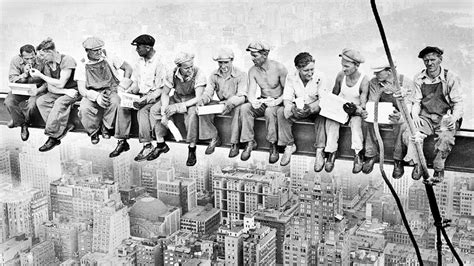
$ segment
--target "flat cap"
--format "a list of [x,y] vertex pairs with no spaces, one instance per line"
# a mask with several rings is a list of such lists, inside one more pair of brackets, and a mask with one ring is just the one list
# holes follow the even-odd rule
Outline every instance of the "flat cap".
[[132,45],[138,46],[139,45],[146,45],[151,46],[153,47],[155,43],[155,39],[151,36],[147,34],[142,34],[134,39],[131,44]]
[[352,62],[360,63],[364,63],[365,61],[364,57],[361,55],[359,51],[349,48],[344,48],[339,56],[346,60]]
[[[379,72],[388,68],[392,68],[391,67],[388,61],[384,58],[380,58],[380,59],[374,62],[373,63],[371,66],[372,71],[375,72]],[[396,62],[394,62],[394,66],[396,67],[397,66]]]
[[255,42],[251,42],[246,49],[246,51],[252,52],[269,51],[270,51],[270,46],[266,43],[262,41],[253,41]]
[[234,55],[233,51],[229,48],[225,47],[223,47],[219,49],[213,57],[213,60],[216,61],[225,61],[232,60],[234,59]]
[[103,47],[105,43],[104,42],[103,40],[97,37],[88,37],[82,44],[85,49],[97,49]]
[[418,58],[422,58],[426,55],[430,53],[436,53],[440,55],[443,55],[444,52],[443,49],[439,48],[440,47],[427,46],[419,52]]
[[194,59],[194,54],[185,52],[180,52],[176,57],[174,61],[175,64],[178,65],[179,65],[192,60]]

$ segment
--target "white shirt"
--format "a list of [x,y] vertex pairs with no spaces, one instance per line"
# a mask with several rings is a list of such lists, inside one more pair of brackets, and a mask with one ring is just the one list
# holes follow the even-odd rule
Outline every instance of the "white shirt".
[[132,79],[134,82],[133,86],[137,86],[139,90],[138,93],[142,94],[146,94],[150,92],[163,87],[164,83],[164,79],[166,74],[166,70],[164,66],[161,61],[156,54],[150,59],[146,60],[141,56],[136,64],[132,75]]
[[326,79],[322,73],[315,71],[311,80],[305,86],[299,75],[299,73],[296,69],[296,71],[288,75],[287,75],[284,89],[282,98],[285,100],[293,101],[297,98],[303,97],[304,103],[308,104],[318,100],[320,91],[327,91],[326,83]]

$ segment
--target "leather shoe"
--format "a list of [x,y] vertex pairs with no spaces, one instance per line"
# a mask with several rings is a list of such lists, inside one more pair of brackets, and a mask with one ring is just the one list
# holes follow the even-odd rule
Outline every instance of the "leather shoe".
[[162,144],[164,145],[160,147],[158,146],[159,144],[153,149],[147,157],[146,159],[147,161],[151,161],[159,157],[161,153],[166,153],[170,150],[169,146],[165,143]]
[[205,151],[205,154],[210,155],[208,154],[212,154],[215,150],[215,148],[221,146],[222,143],[219,137],[217,137],[212,139]]
[[317,172],[321,172],[325,165],[324,151],[324,148],[317,148],[316,151],[314,167],[314,171]]
[[109,139],[111,138],[109,130],[104,126],[103,126],[101,130],[102,138],[105,139]]
[[239,153],[239,149],[238,144],[231,144],[231,147],[229,153],[229,158],[231,158],[236,157]]
[[254,141],[249,141],[246,146],[244,150],[241,155],[241,159],[242,161],[246,161],[250,158],[252,150],[257,148],[257,143]]
[[7,127],[10,128],[14,128],[14,124],[13,120],[11,120],[7,123]]
[[399,160],[394,160],[394,167],[393,171],[392,176],[394,179],[398,179],[402,177],[404,174],[404,168],[403,161]]
[[46,143],[42,146],[39,149],[40,152],[44,152],[48,151],[52,149],[56,146],[60,144],[61,142],[60,140],[52,137],[49,137]]
[[417,180],[419,180],[421,178],[422,174],[422,168],[420,164],[415,164],[413,167],[412,175],[412,179]]
[[128,142],[124,139],[120,140],[119,140],[117,145],[114,151],[112,151],[109,155],[110,158],[113,158],[119,156],[122,152],[127,151],[130,149]]
[[187,166],[193,166],[195,165],[197,161],[196,154],[196,147],[188,147],[189,152],[188,153],[188,157],[186,163]]
[[435,170],[433,175],[432,182],[435,183],[441,183],[444,179],[444,170],[440,170],[440,171]]
[[100,139],[99,137],[99,133],[97,132],[95,133],[90,136],[91,138],[91,143],[95,145],[95,144],[99,143]]
[[30,133],[29,135],[28,125],[26,123],[21,126],[21,139],[24,141],[28,140]]
[[330,172],[334,169],[335,162],[336,158],[336,152],[332,152],[334,153],[329,153],[329,155],[326,161],[325,166],[325,171],[329,173]]
[[276,143],[272,143],[270,144],[269,157],[269,163],[272,164],[278,161],[279,159],[279,152],[278,152]]
[[287,146],[286,147],[284,153],[280,162],[281,167],[282,166],[285,166],[289,164],[291,159],[292,154],[295,152],[296,152],[297,148],[295,144]]
[[143,147],[139,154],[133,159],[138,162],[146,160],[148,156],[152,151],[153,149],[153,145],[150,143],[149,143],[144,146]]
[[362,171],[364,174],[368,174],[372,172],[374,167],[374,164],[378,161],[378,157],[377,156],[373,156],[373,157],[366,158],[366,160],[363,164]]
[[360,172],[361,172],[363,165],[364,157],[362,153],[360,152],[354,155],[354,164],[353,166],[352,173],[356,174]]

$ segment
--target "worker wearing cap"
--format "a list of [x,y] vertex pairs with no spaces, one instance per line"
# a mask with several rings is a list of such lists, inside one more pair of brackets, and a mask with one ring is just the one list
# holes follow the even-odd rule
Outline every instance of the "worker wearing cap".
[[[150,116],[150,109],[160,98],[163,87],[163,81],[166,71],[154,48],[155,40],[153,37],[147,34],[143,34],[134,39],[131,44],[136,46],[136,51],[140,58],[135,65],[132,78],[134,83],[126,92],[141,96],[134,104],[134,108],[138,109],[137,114],[139,134],[139,142],[143,144],[143,148],[133,160],[140,161],[146,160],[153,150],[152,139],[153,122]],[[124,144],[129,137],[131,125],[131,109],[122,107],[119,107],[117,114],[117,129],[114,136],[122,141],[120,142]],[[115,157],[121,153],[123,149],[119,144],[115,150],[111,153],[111,157]]]
[[[102,133],[103,138],[110,138],[110,130],[116,128],[116,116],[120,101],[117,92],[117,87],[127,87],[131,85],[130,77],[132,73],[132,68],[127,62],[117,57],[105,54],[103,49],[104,41],[97,37],[88,37],[82,44],[87,55],[87,59],[83,59],[78,66],[75,77],[78,84],[79,91],[83,97],[80,104],[79,116],[84,127],[91,139],[92,144],[97,144],[99,141],[99,134]],[[120,77],[118,70],[124,70],[124,77]]]
[[[349,102],[344,105],[344,109],[350,116],[349,124],[351,129],[351,147],[355,152],[353,169],[352,170],[353,173],[358,173],[362,170],[363,162],[363,155],[361,152],[363,148],[363,143],[362,120],[361,116],[365,110],[365,105],[367,100],[368,88],[368,77],[359,71],[359,64],[366,62],[358,50],[344,48],[340,55],[341,59],[342,71],[338,73],[332,93],[338,95]],[[336,152],[338,148],[338,144],[340,123],[327,118],[326,122],[327,144],[325,148],[325,152],[329,153],[325,166],[325,171],[330,172],[333,170],[336,157]]]
[[[241,128],[240,121],[240,110],[241,106],[245,101],[247,93],[247,74],[233,65],[234,55],[233,51],[228,48],[221,48],[213,58],[218,64],[218,69],[213,72],[210,76],[205,90],[197,105],[201,105],[208,104],[212,99],[215,92],[218,98],[224,105],[223,115],[229,114],[232,118],[231,127],[231,147],[229,153],[229,157],[234,157],[239,154],[239,150],[238,146]],[[216,128],[214,124],[214,119],[215,115],[203,115],[199,116],[199,131],[200,139],[211,139],[211,140],[204,154],[212,154],[216,146],[220,146],[221,142]]]
[[37,48],[38,56],[44,61],[45,65],[44,74],[34,68],[30,69],[30,75],[35,78],[38,77],[42,79],[47,83],[48,91],[47,93],[37,98],[37,107],[45,123],[45,134],[49,138],[38,150],[45,153],[61,143],[60,139],[64,137],[68,131],[73,130],[75,126],[73,123],[68,123],[70,112],[73,104],[81,98],[77,88],[77,83],[74,79],[74,75],[76,67],[76,62],[73,57],[60,53],[56,50],[54,41],[49,37],[39,44]]
[[[265,117],[267,134],[266,139],[270,143],[269,156],[269,163],[276,163],[279,159],[279,154],[277,150],[277,110],[282,104],[283,100],[282,96],[286,78],[288,71],[284,65],[276,61],[268,59],[270,48],[268,44],[260,41],[256,41],[249,44],[246,51],[250,52],[254,65],[249,69],[248,102],[241,107],[241,112],[242,130],[240,138],[241,142],[246,143],[246,146],[241,155],[241,160],[245,161],[249,159],[251,155],[251,151],[256,148],[257,145],[254,139],[254,118],[263,116]],[[261,89],[261,96],[257,99],[257,86]]]
[[315,69],[315,61],[311,54],[304,52],[298,54],[294,60],[296,71],[287,76],[283,95],[284,107],[280,107],[277,112],[278,122],[278,145],[286,147],[280,163],[283,167],[290,163],[291,156],[297,149],[292,131],[293,122],[304,119],[308,119],[314,122],[315,128],[314,138],[315,138],[316,157],[314,167],[315,172],[321,171],[324,166],[324,162],[323,151],[326,143],[325,126],[325,118],[319,115],[320,108],[319,103],[319,93],[326,90],[326,80],[323,74]]
[[[369,82],[368,102],[374,102],[379,98],[378,102],[385,102],[392,103],[395,110],[389,117],[392,125],[378,125],[381,127],[388,127],[393,134],[395,140],[393,152],[394,166],[392,177],[397,179],[402,177],[404,173],[403,158],[406,151],[401,142],[401,124],[403,120],[396,101],[397,97],[402,96],[404,101],[407,106],[408,110],[411,110],[412,100],[412,94],[414,90],[414,86],[413,81],[402,74],[398,74],[398,77],[395,77],[390,65],[386,59],[380,59],[371,66],[375,76]],[[378,160],[378,145],[373,124],[363,120],[364,141],[365,145],[365,160],[362,171],[365,175],[373,171],[374,163]],[[398,94],[395,83],[397,79],[401,90]]]
[[[444,176],[445,161],[451,150],[454,145],[456,130],[459,128],[463,114],[463,106],[462,91],[459,77],[451,71],[442,67],[441,65],[443,58],[443,50],[437,47],[427,46],[419,52],[418,58],[422,59],[426,68],[414,77],[415,86],[414,101],[411,113],[413,120],[415,126],[421,135],[418,141],[422,141],[423,137],[434,135],[435,139],[434,151],[436,155],[433,161],[434,174],[433,175],[434,181],[441,181]],[[405,161],[413,161],[415,164],[411,178],[418,179],[422,176],[421,164],[416,155],[414,146],[412,141],[409,141],[409,131],[405,130],[403,140],[408,146],[407,156],[405,157]]]
[[[20,54],[13,57],[10,62],[9,75],[9,82],[14,83],[36,84],[38,88],[35,95],[28,96],[12,94],[12,92],[9,92],[4,103],[13,120],[7,126],[11,128],[19,126],[21,127],[21,140],[26,141],[29,137],[28,127],[32,117],[37,110],[36,103],[37,98],[46,92],[47,88],[47,84],[40,78],[32,78],[29,72],[30,68],[35,68],[42,72],[44,71],[44,64],[39,59],[33,45],[27,44],[20,47]],[[24,107],[22,103],[26,104]]]
[[[173,119],[176,114],[180,113],[184,114],[184,122],[187,133],[186,140],[189,144],[188,151],[188,157],[186,163],[187,166],[193,166],[197,163],[196,152],[196,143],[198,138],[199,120],[196,110],[196,103],[201,96],[206,86],[206,77],[198,67],[194,66],[194,55],[186,52],[180,52],[174,60],[176,67],[166,75],[160,101],[155,104],[151,109],[151,116],[155,123],[155,128],[157,145],[147,159],[150,160],[156,159],[162,153],[168,152],[169,148],[165,143],[164,138],[167,133],[167,127],[169,119]],[[174,94],[170,96],[171,89],[174,89]]]

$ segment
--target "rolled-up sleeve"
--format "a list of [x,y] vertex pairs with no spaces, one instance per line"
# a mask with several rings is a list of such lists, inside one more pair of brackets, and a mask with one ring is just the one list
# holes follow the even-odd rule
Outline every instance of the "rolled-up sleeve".
[[174,88],[174,81],[173,81],[175,69],[171,69],[167,71],[166,70],[166,74],[164,80],[164,86],[167,86],[169,88]]
[[206,86],[207,82],[206,77],[202,71],[203,70],[198,70],[198,72],[196,76],[194,88],[197,88],[202,86]]
[[453,74],[448,77],[447,85],[449,89],[450,87],[449,94],[449,99],[451,100],[453,107],[453,115],[456,119],[456,120],[460,119],[463,115],[463,98],[462,96],[463,94],[461,86],[461,82],[459,77]]
[[294,85],[290,77],[290,75],[287,75],[285,85],[283,92],[282,98],[283,100],[294,101],[295,97],[295,92]]
[[18,76],[22,74],[21,71],[21,59],[17,56],[13,58],[10,63],[9,74],[9,82],[11,82],[13,83],[18,81],[19,80]]
[[209,103],[213,97],[214,94],[216,89],[216,78],[214,74],[211,74],[208,81],[203,93],[202,97],[205,104]]
[[239,76],[237,78],[237,96],[247,96],[248,92],[248,85],[247,87],[248,79],[247,75],[245,72],[241,72]]
[[420,104],[422,97],[421,86],[423,82],[422,80],[422,76],[418,75],[416,75],[414,79],[414,91],[412,95],[413,95],[413,102],[417,104]]

